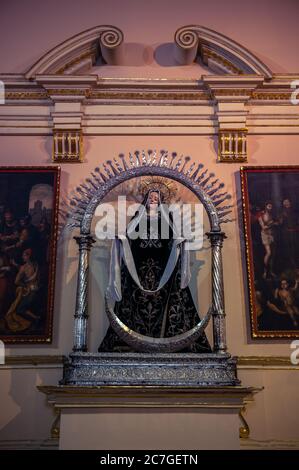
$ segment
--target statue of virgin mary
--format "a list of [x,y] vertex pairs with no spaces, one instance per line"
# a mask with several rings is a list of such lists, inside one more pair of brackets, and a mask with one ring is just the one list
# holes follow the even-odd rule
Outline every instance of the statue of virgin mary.
[[[106,294],[106,300],[113,304],[114,313],[127,328],[143,335],[155,338],[169,338],[184,333],[193,328],[200,320],[188,284],[190,280],[189,252],[185,249],[185,240],[177,235],[173,217],[165,208],[165,195],[159,186],[152,186],[145,194],[139,209],[132,218],[126,228],[126,233],[117,237],[112,243],[109,282]],[[110,325],[98,351],[102,352],[131,352],[132,348],[121,339]],[[209,353],[211,349],[204,332],[182,352],[190,352]],[[168,233],[166,238],[164,231],[166,225],[168,229]]]

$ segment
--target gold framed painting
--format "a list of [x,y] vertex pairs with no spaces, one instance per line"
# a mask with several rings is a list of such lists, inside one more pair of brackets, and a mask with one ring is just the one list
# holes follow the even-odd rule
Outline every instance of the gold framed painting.
[[52,334],[56,249],[60,172],[60,167],[0,167],[0,339],[6,343],[50,343],[52,339]]
[[299,166],[280,166],[252,167],[241,167],[241,177],[243,216],[245,235],[251,325],[252,338],[299,338]]

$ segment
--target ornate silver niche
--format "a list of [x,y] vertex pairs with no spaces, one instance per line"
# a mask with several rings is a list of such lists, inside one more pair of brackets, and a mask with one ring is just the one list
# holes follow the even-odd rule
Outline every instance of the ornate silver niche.
[[[140,385],[217,386],[236,385],[240,384],[236,374],[236,359],[231,357],[227,350],[226,340],[222,256],[222,248],[225,235],[221,228],[221,224],[229,221],[228,216],[232,207],[225,202],[232,197],[223,189],[224,185],[200,163],[192,162],[190,157],[179,156],[174,152],[170,154],[165,150],[158,151],[137,151],[127,157],[122,154],[98,167],[91,174],[77,189],[77,193],[71,201],[73,208],[72,219],[68,226],[80,228],[80,234],[75,239],[79,247],[79,260],[76,305],[74,325],[74,338],[73,351],[65,361],[63,378],[60,384],[67,385],[89,386],[102,385]],[[110,191],[120,184],[130,179],[141,176],[160,176],[172,179],[182,184],[194,193],[204,206],[209,218],[210,229],[207,234],[211,245],[212,302],[206,319],[213,321],[213,352],[204,354],[195,353],[163,352],[163,348],[152,351],[125,353],[88,353],[87,337],[88,325],[88,284],[89,254],[95,240],[91,233],[91,223],[96,208]]]

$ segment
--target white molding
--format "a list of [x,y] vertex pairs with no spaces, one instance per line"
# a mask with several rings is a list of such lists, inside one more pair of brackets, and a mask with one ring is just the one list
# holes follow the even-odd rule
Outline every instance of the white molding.
[[37,76],[35,75],[48,73],[53,74],[61,73],[78,72],[87,65],[91,66],[95,62],[96,56],[100,53],[107,63],[114,65],[120,61],[120,56],[119,52],[123,41],[123,34],[120,29],[109,25],[100,25],[84,31],[68,39],[55,47],[42,56],[26,73],[25,76],[28,80]]
[[0,135],[51,135],[54,130],[72,129],[81,130],[83,135],[208,135],[213,136],[223,129],[248,129],[248,135],[294,135],[299,134],[299,105],[293,105],[289,99],[292,90],[289,84],[299,76],[294,74],[276,75],[270,80],[264,81],[263,77],[251,76],[203,76],[202,80],[120,79],[99,79],[97,75],[38,75],[35,80],[27,80],[20,74],[1,74],[0,78],[5,82],[6,100],[5,105],[0,105]]
[[247,73],[261,75],[271,79],[272,73],[268,66],[246,48],[230,38],[222,34],[208,28],[198,25],[187,25],[178,29],[175,34],[176,57],[179,63],[184,65],[192,63],[199,56],[208,67],[223,73],[228,73],[232,74],[237,73]]

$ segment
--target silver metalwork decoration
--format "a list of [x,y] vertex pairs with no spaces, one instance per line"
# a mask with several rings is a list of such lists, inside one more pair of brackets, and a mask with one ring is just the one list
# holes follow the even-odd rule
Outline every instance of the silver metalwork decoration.
[[179,171],[179,167],[181,166],[182,161],[182,157],[180,157],[174,168],[175,170]]
[[[229,221],[225,217],[230,213],[231,206],[222,204],[231,197],[227,192],[220,192],[225,186],[216,179],[211,180],[215,175],[204,169],[204,165],[190,162],[190,157],[177,156],[176,152],[169,153],[165,150],[161,150],[158,157],[155,150],[129,152],[129,159],[123,154],[103,164],[103,170],[98,166],[87,180],[79,186],[71,202],[73,209],[69,226],[80,228],[80,236],[75,238],[79,245],[79,265],[74,338],[74,348],[75,354],[71,354],[65,368],[64,383],[71,384],[133,383],[194,384],[233,385],[237,384],[235,361],[226,352],[225,323],[222,263],[221,249],[225,236],[221,229],[221,223]],[[148,362],[135,369],[136,373],[132,375],[133,362],[128,361],[130,354],[121,355],[122,360],[116,359],[115,354],[104,353],[93,355],[84,352],[87,348],[87,321],[88,313],[87,300],[89,251],[94,240],[91,236],[91,223],[96,208],[107,194],[114,188],[127,180],[143,176],[156,176],[169,178],[178,181],[192,191],[203,204],[208,215],[211,229],[207,234],[211,242],[212,254],[212,307],[198,325],[190,331],[172,338],[155,338],[145,337],[127,329],[110,309],[107,313],[109,318],[125,341],[136,350],[150,352],[155,351],[155,354],[134,353],[132,357],[146,358]],[[207,324],[212,313],[213,320],[214,342],[214,354],[201,355],[201,354],[182,355],[172,352],[182,349],[199,335]],[[174,374],[174,365],[180,365]],[[189,362],[195,370],[188,369]]]
[[236,375],[236,358],[231,358],[229,354],[218,355],[213,353],[205,354],[187,354],[173,353],[169,354],[129,353],[71,353],[64,366],[64,374],[61,384],[66,385],[95,386],[108,385],[125,385],[198,386],[233,386],[241,384]]
[[186,166],[191,159],[191,158],[190,156],[186,156],[184,159],[184,163],[182,169],[180,171],[183,173],[185,169]]
[[225,236],[224,232],[210,232],[206,234],[210,239],[212,251],[212,294],[213,316],[213,327],[214,351],[220,353],[225,353],[227,349],[226,340],[225,321],[224,300],[223,277],[222,256],[221,252]]
[[198,164],[196,171],[192,174],[191,178],[192,180],[196,180],[197,177],[199,172],[203,167],[203,164]]
[[117,158],[114,158],[114,162],[116,167],[118,171],[118,172],[122,172],[123,170],[120,164],[116,159]]
[[103,174],[104,173],[99,170],[101,169],[97,167],[96,169],[95,167],[95,171],[98,172],[103,182],[106,182],[107,181],[107,177]]
[[203,180],[206,175],[208,171],[208,169],[207,169],[203,171],[198,177],[196,181],[198,184]]
[[152,159],[153,151],[149,149],[148,152],[147,161],[147,165],[151,165],[152,161]]
[[179,335],[173,337],[163,338],[154,338],[143,335],[128,329],[128,328],[115,314],[112,308],[109,307],[107,300],[106,301],[106,312],[111,326],[121,339],[135,350],[143,352],[176,352],[182,350],[198,339],[206,327],[210,319],[212,312],[212,308],[210,308],[204,317],[195,327],[188,331]]
[[172,152],[171,156],[171,160],[169,166],[169,168],[172,168],[172,164],[176,157],[177,157],[177,153],[176,152]]
[[128,170],[128,168],[127,164],[125,160],[125,156],[124,154],[120,154],[119,157],[123,164],[124,170]]
[[88,308],[88,285],[89,257],[89,252],[92,244],[95,240],[89,235],[82,235],[77,237],[74,237],[79,246],[79,262],[77,286],[76,307],[75,313],[74,336],[74,342],[73,351],[87,351],[87,330]]
[[111,160],[107,160],[107,164],[109,165],[112,170],[114,175],[117,175],[118,173],[119,172],[115,169]]
[[133,157],[131,153],[129,153],[129,158],[131,167],[135,167],[135,163]]
[[155,149],[153,155],[151,165],[156,165],[156,162],[157,152]]
[[[148,176],[150,175],[167,177],[178,181],[193,191],[203,204],[208,214],[212,230],[220,231],[220,224],[224,218],[224,214],[220,207],[223,202],[231,197],[226,193],[219,193],[219,190],[225,186],[221,183],[216,187],[217,181],[208,182],[214,177],[213,173],[208,174],[208,170],[204,168],[203,164],[198,164],[196,170],[192,173],[195,164],[191,163],[189,170],[185,170],[187,165],[191,160],[189,156],[185,157],[181,156],[174,165],[177,155],[174,151],[169,159],[167,150],[161,150],[159,159],[157,161],[157,151],[148,150],[148,158],[145,151],[140,152],[136,150],[135,155],[129,152],[129,160],[127,163],[125,155],[120,154],[118,160],[114,157],[114,163],[110,160],[103,164],[103,172],[100,167],[96,167],[88,181],[89,185],[82,183],[77,189],[78,195],[75,195],[72,200],[74,207],[69,225],[80,227],[81,233],[90,234],[90,229],[91,221],[96,207],[109,191],[119,184],[129,179],[141,176]],[[77,210],[78,206],[78,201],[84,203],[86,207],[85,213],[83,214]]]
[[144,150],[142,150],[142,164],[145,165],[147,164],[147,160],[146,155]]
[[[103,166],[104,170],[108,177],[109,178],[111,178],[113,176],[106,164],[104,162]],[[108,165],[108,162],[107,163]]]
[[210,179],[214,177],[215,175],[214,173],[210,173],[206,179],[200,183],[201,187],[205,189],[206,191],[207,187],[207,183],[211,180]]
[[186,173],[186,176],[189,177],[190,177],[191,174],[195,166],[195,162],[193,162],[189,169]]
[[166,153],[163,158],[163,166],[167,167],[168,165],[168,153]]

